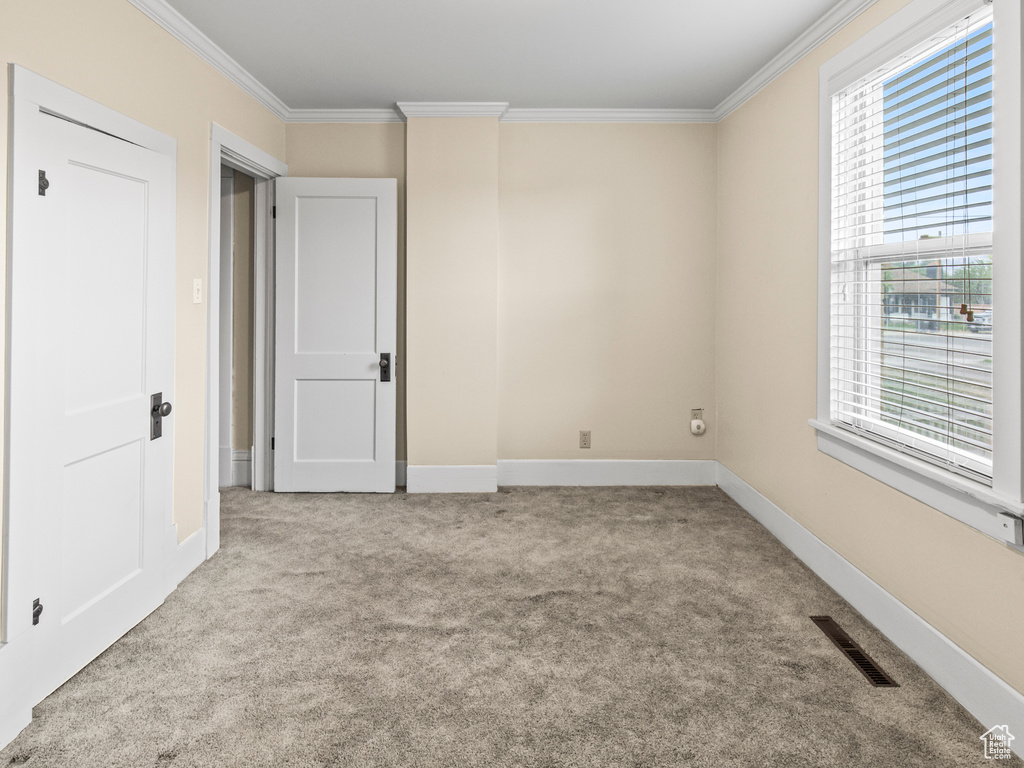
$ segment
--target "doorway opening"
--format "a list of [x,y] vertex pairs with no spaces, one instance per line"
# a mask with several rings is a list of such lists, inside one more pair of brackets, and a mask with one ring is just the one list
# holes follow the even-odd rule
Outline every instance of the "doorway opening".
[[273,417],[273,332],[274,294],[273,215],[274,179],[287,174],[287,165],[267,153],[216,124],[211,124],[211,139],[209,177],[209,269],[207,275],[207,360],[204,493],[204,526],[207,558],[220,548],[220,487],[230,483],[230,473],[222,473],[221,428],[222,374],[221,335],[222,215],[224,166],[241,172],[254,181],[252,204],[251,236],[253,257],[251,274],[253,283],[251,437],[251,488],[258,491],[270,489],[273,475],[272,437]]
[[253,487],[252,471],[255,322],[254,300],[255,294],[255,178],[245,173],[222,163],[221,168],[220,348],[219,485]]

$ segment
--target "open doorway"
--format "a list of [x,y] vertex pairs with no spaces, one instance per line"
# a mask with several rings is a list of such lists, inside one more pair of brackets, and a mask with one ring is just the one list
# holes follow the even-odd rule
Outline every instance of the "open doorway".
[[222,164],[221,169],[221,223],[220,296],[220,360],[219,477],[221,486],[242,486],[252,488],[255,315],[254,307],[255,285],[255,178],[241,171]]
[[287,174],[287,166],[266,152],[217,125],[212,123],[209,175],[209,271],[207,275],[208,326],[204,489],[204,524],[207,558],[219,549],[220,497],[219,488],[230,483],[230,474],[221,472],[221,409],[222,389],[221,321],[222,227],[224,166],[240,171],[255,181],[252,210],[252,276],[254,288],[252,346],[251,488],[258,491],[271,489],[273,473],[273,357],[274,273],[273,240],[274,224],[273,217],[274,179]]

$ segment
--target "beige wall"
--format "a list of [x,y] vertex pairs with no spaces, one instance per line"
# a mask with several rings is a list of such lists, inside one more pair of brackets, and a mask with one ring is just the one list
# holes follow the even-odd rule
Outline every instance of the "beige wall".
[[[503,123],[500,130],[500,248],[498,290],[499,459],[712,459],[715,455],[714,391],[715,373],[716,126],[712,124],[623,124]],[[698,439],[689,432],[690,408],[705,408],[710,432]],[[592,431],[592,449],[579,449],[579,430]]]
[[407,121],[407,304],[408,374],[407,407],[408,459],[410,465],[495,465],[497,454],[497,381],[496,364],[499,126],[497,118],[480,117],[458,118],[418,117]]
[[396,178],[398,191],[398,280],[397,457],[398,461],[406,459],[406,379],[404,367],[406,358],[405,287],[405,125],[401,123],[380,123],[376,124],[288,124],[286,130],[287,144],[286,151],[290,177],[307,177]]
[[881,0],[875,6],[719,124],[719,240],[717,318],[719,459],[906,605],[1019,691],[1024,691],[1024,665],[1019,651],[1024,634],[1024,558],[1006,547],[818,452],[809,419],[815,416],[818,68],[821,64],[906,3],[901,0]]
[[250,450],[252,446],[253,424],[252,394],[253,390],[253,363],[254,295],[253,272],[254,257],[253,224],[255,179],[239,171],[235,171],[233,180],[232,213],[232,382],[231,404],[232,448],[239,450]]
[[[212,120],[278,158],[284,158],[285,125],[124,0],[50,0],[30,3],[4,1],[0,13],[0,61],[4,64],[17,63],[177,139],[177,245],[174,434],[174,514],[181,540],[201,527],[203,505],[206,326],[207,304],[192,304],[192,278],[207,280],[210,124]],[[7,144],[8,98],[0,99],[0,147]],[[0,238],[6,234],[6,184],[0,187]],[[4,151],[0,160],[0,176],[7,178],[7,157]]]

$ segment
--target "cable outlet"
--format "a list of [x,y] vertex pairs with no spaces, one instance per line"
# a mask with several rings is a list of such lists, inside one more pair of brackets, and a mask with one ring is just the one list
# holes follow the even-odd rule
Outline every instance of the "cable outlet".
[[580,449],[589,449],[591,446],[591,431],[588,430],[584,431],[581,430],[579,434],[580,435],[579,444]]

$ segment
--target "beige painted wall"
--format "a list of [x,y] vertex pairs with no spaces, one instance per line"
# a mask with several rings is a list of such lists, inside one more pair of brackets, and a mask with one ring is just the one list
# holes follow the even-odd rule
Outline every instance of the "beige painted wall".
[[286,130],[287,143],[286,150],[290,176],[307,177],[396,178],[398,191],[398,249],[397,432],[396,452],[398,460],[406,460],[406,378],[405,374],[406,346],[405,299],[406,294],[405,243],[405,125],[401,123],[381,123],[377,124],[288,124]]
[[[715,375],[716,126],[712,124],[623,124],[503,123],[500,130],[500,248],[498,289],[499,459],[712,459],[715,455],[714,385]],[[689,432],[690,408],[704,408],[710,431],[698,439]],[[579,449],[579,430],[592,431],[592,449]]]
[[815,413],[818,68],[822,63],[905,4],[904,0],[881,0],[876,5],[719,124],[719,241],[717,321],[719,459],[923,618],[1015,688],[1024,692],[1024,666],[1019,642],[1024,633],[1024,556],[816,451],[815,433],[807,422]]
[[461,118],[417,117],[407,121],[407,305],[408,373],[407,408],[408,460],[410,465],[495,465],[497,454],[497,379],[496,364],[499,130],[498,118],[479,117]]
[[[124,0],[53,0],[25,3],[4,0],[0,17],[0,62],[4,65],[17,63],[177,139],[177,225],[176,324],[174,430],[174,514],[180,540],[201,528],[203,504],[206,325],[207,304],[192,304],[192,278],[206,279],[208,251],[209,169],[210,125],[212,120],[278,158],[284,158],[285,140],[284,124]],[[0,147],[7,144],[8,98],[0,99]],[[6,238],[6,184],[0,187],[0,238]],[[0,152],[0,178],[7,176],[7,154]]]
[[253,424],[252,396],[253,390],[253,362],[254,296],[253,273],[254,255],[253,222],[255,179],[241,172],[235,170],[233,183],[232,292],[232,447],[237,450],[250,450],[252,446]]

